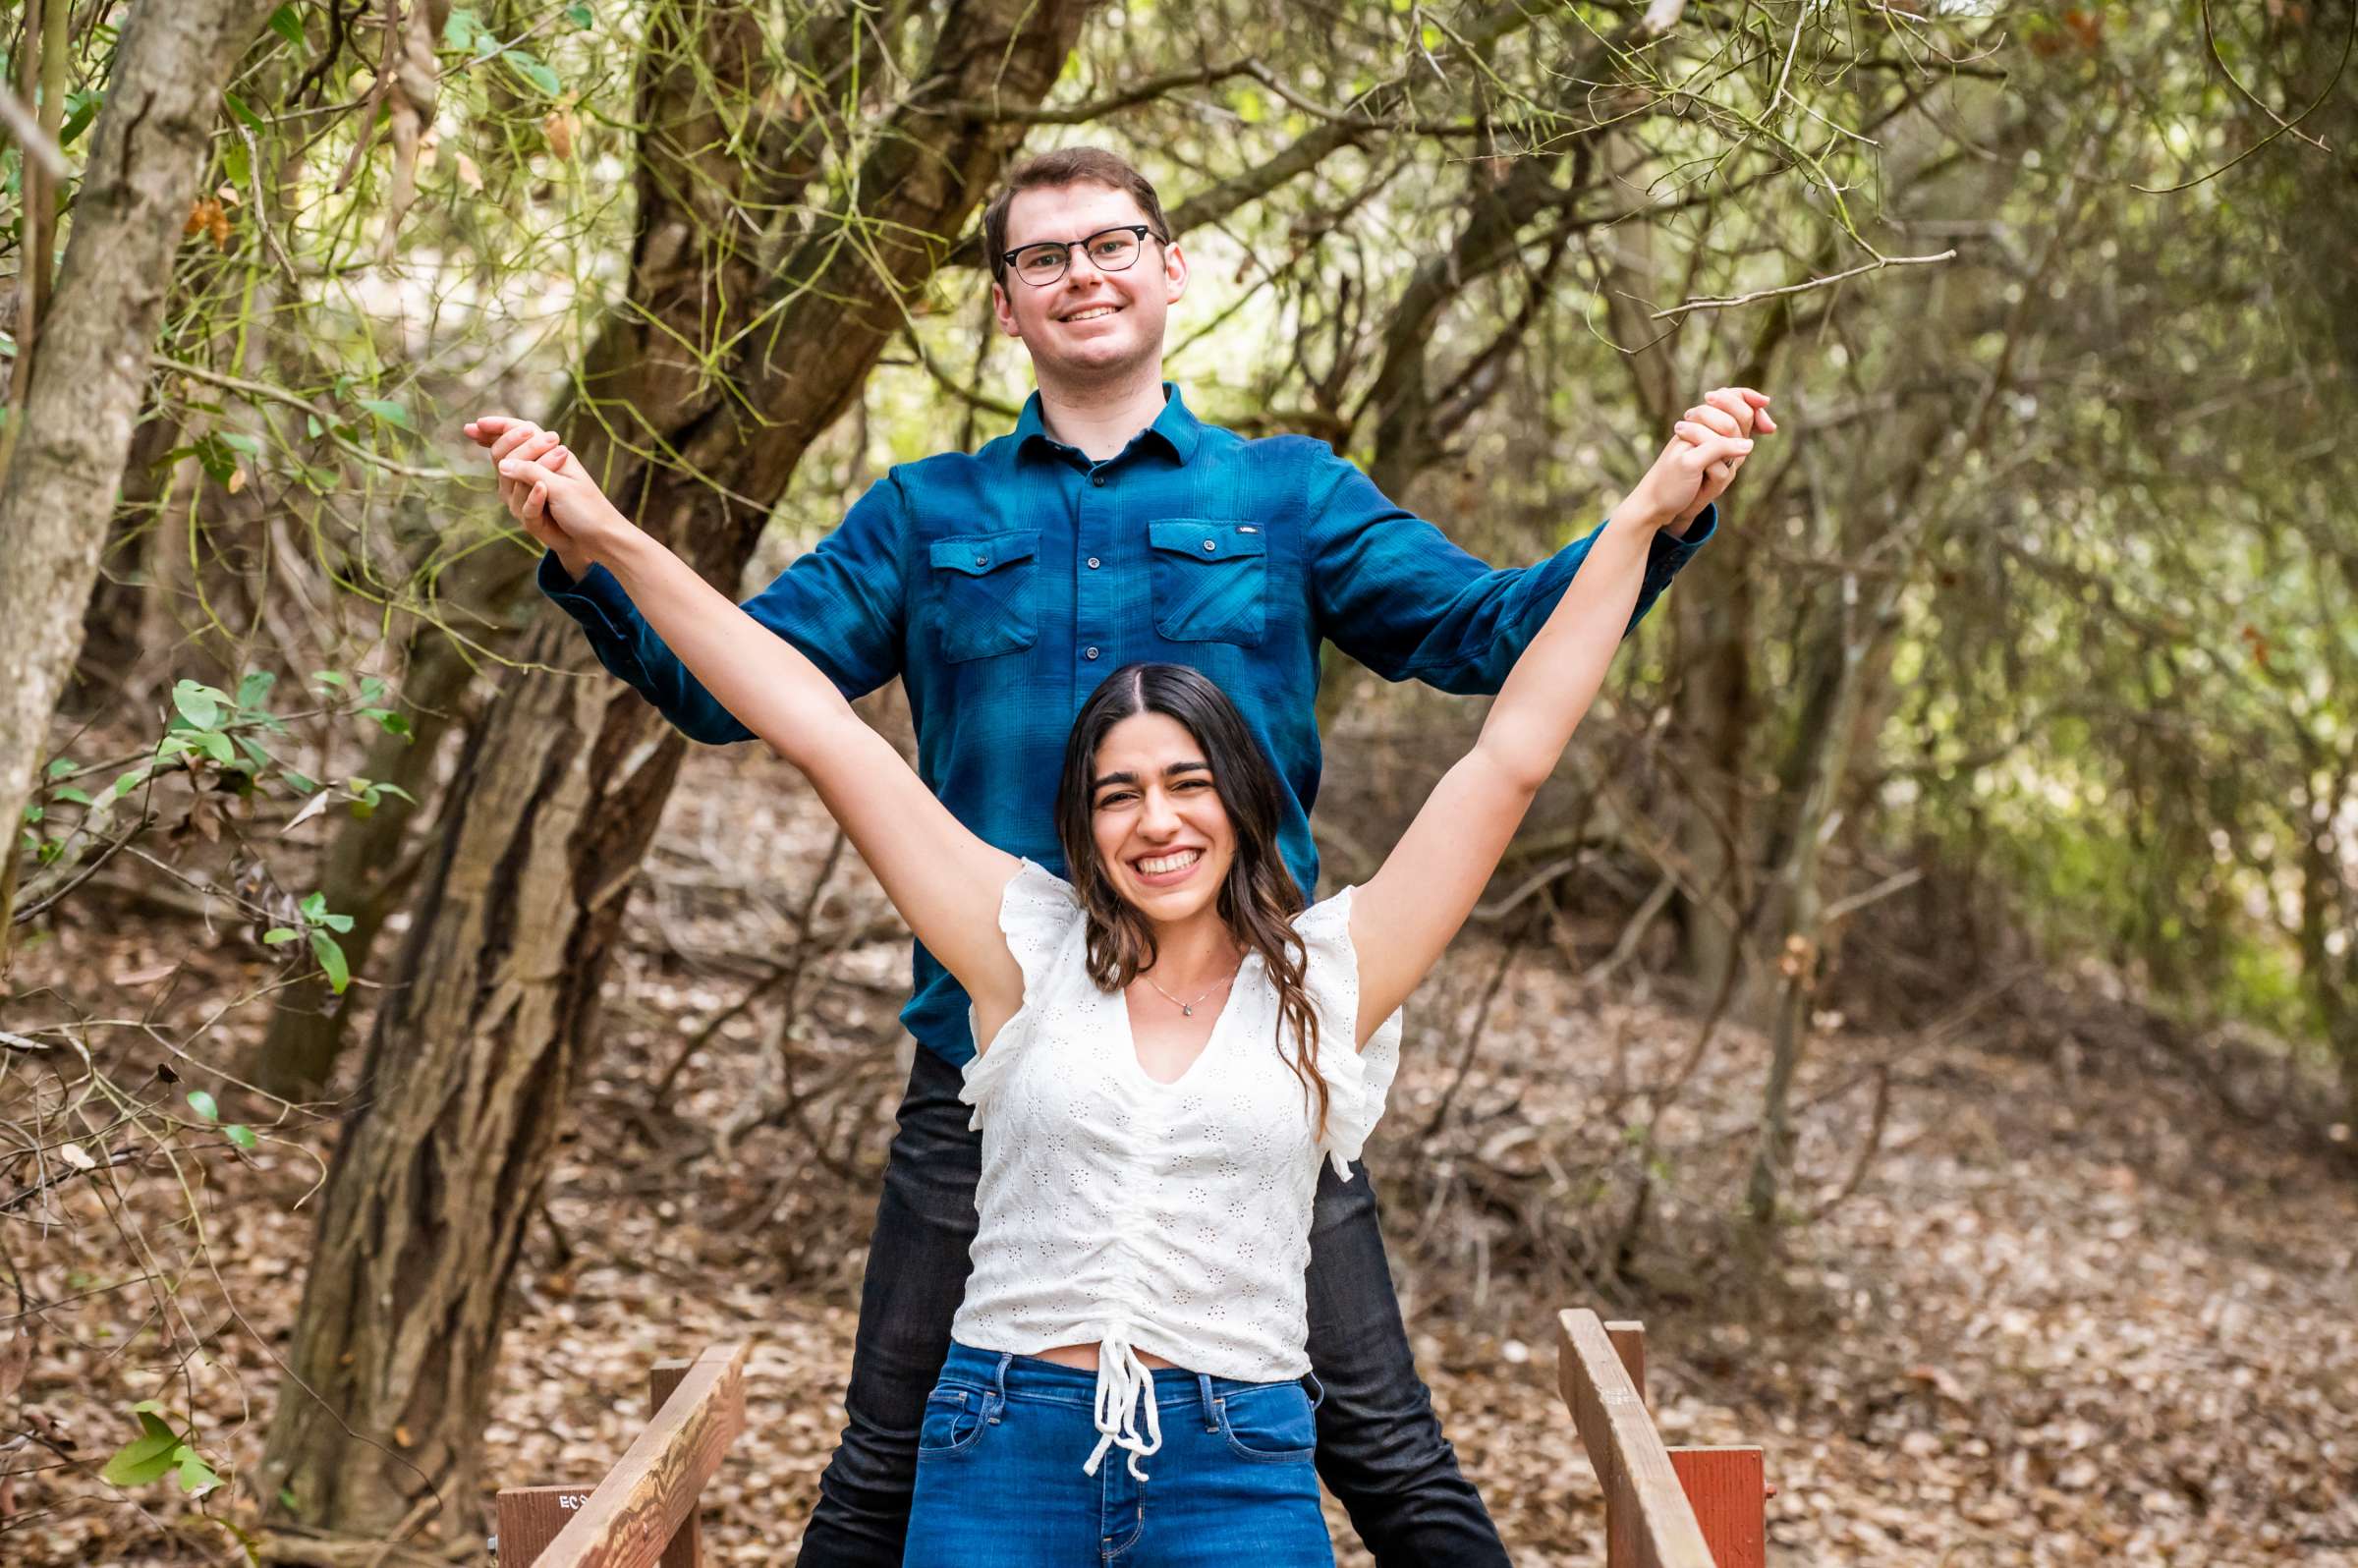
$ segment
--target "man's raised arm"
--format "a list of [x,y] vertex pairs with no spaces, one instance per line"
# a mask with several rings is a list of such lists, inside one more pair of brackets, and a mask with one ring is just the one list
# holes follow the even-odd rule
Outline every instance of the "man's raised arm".
[[[791,644],[823,672],[849,700],[878,688],[900,673],[903,612],[901,554],[904,515],[898,482],[889,475],[871,486],[835,530],[742,607],[762,626]],[[552,549],[540,562],[538,587],[582,626],[598,659],[609,672],[629,684],[682,732],[701,743],[723,744],[752,738],[750,731],[716,701],[637,610],[615,578],[602,566],[592,565],[576,581]]]
[[[1602,531],[1602,526],[1530,568],[1494,570],[1456,546],[1436,528],[1394,505],[1355,466],[1329,456],[1334,477],[1311,512],[1313,593],[1321,633],[1363,664],[1391,680],[1419,679],[1443,690],[1464,694],[1495,693],[1553,609]],[[1623,635],[1635,628],[1676,574],[1716,530],[1715,501],[1733,474],[1709,477],[1693,506],[1654,536],[1635,606]],[[1776,430],[1764,394],[1740,386],[1711,390],[1683,418],[1711,434],[1739,439]]]
[[[1603,525],[1530,567],[1493,569],[1457,545],[1434,526],[1394,504],[1356,467],[1337,457],[1335,482],[1312,516],[1313,594],[1321,633],[1351,656],[1391,681],[1415,679],[1457,694],[1494,694],[1548,617],[1598,537]],[[1634,629],[1678,571],[1715,531],[1715,508],[1707,504],[1681,534],[1667,528],[1655,535],[1629,627]]]

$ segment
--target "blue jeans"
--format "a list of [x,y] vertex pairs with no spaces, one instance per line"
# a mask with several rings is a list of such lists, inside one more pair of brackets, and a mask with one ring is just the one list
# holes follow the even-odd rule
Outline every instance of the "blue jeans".
[[1122,1449],[1109,1450],[1093,1477],[1083,1467],[1100,1437],[1095,1420],[1096,1373],[1031,1357],[982,1351],[955,1342],[924,1412],[904,1568],[1179,1568],[1251,1562],[1255,1568],[1331,1568],[1333,1557],[1319,1501],[1314,1402],[1300,1382],[1250,1383],[1158,1368],[1152,1373],[1161,1443],[1140,1462],[1148,1481],[1135,1479]]
[[[970,1131],[957,1069],[921,1046],[903,1102],[869,1254],[843,1433],[824,1474],[799,1557],[799,1568],[896,1568],[909,1525],[922,1413],[950,1350],[950,1326],[971,1269],[981,1135]],[[1509,1559],[1475,1488],[1462,1475],[1414,1366],[1385,1259],[1372,1184],[1364,1171],[1347,1184],[1321,1165],[1307,1277],[1310,1360],[1325,1396],[1317,1411],[1317,1468],[1380,1568],[1504,1568]]]

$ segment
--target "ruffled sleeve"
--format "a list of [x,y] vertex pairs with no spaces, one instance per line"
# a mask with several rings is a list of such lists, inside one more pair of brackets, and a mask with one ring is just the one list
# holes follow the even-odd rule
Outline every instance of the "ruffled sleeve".
[[1354,889],[1349,888],[1298,915],[1294,924],[1307,948],[1306,982],[1320,1023],[1316,1067],[1330,1092],[1325,1134],[1320,1144],[1342,1180],[1351,1178],[1350,1161],[1360,1159],[1365,1141],[1381,1116],[1398,1065],[1402,1019],[1397,1010],[1381,1024],[1363,1050],[1354,1050],[1360,996],[1358,962],[1349,924]]
[[976,1036],[978,1053],[965,1064],[960,1098],[974,1108],[969,1128],[980,1131],[990,1099],[1039,1032],[1041,1007],[1051,988],[1058,983],[1067,960],[1067,950],[1079,934],[1084,917],[1072,886],[1026,858],[1006,885],[1000,902],[999,925],[1024,977],[1023,1004],[984,1047],[970,1007],[969,1028]]

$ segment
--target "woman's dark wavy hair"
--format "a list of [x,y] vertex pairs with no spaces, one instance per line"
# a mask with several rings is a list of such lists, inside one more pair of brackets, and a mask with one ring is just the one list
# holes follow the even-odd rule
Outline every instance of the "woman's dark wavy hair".
[[1200,745],[1236,838],[1235,856],[1217,895],[1217,913],[1246,951],[1262,956],[1281,1000],[1276,1049],[1316,1104],[1316,1124],[1322,1137],[1331,1095],[1314,1065],[1319,1027],[1306,985],[1307,948],[1290,922],[1307,901],[1276,847],[1282,789],[1276,770],[1228,696],[1191,666],[1145,662],[1118,669],[1095,689],[1069,734],[1055,809],[1056,826],[1069,872],[1087,919],[1087,957],[1091,980],[1103,989],[1118,992],[1154,966],[1158,953],[1151,922],[1118,894],[1097,853],[1093,827],[1095,758],[1107,734],[1122,720],[1144,713],[1163,714],[1186,727]]

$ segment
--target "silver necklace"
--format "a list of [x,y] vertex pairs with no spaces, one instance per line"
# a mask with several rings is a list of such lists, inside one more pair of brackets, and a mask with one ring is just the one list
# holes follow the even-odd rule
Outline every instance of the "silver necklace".
[[1150,985],[1173,1004],[1179,1007],[1184,1017],[1192,1017],[1195,1008],[1223,986],[1233,981],[1237,971],[1232,971],[1230,975],[1215,982],[1192,1001],[1183,1001],[1164,989],[1148,975],[1141,976]]

